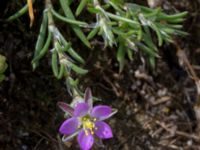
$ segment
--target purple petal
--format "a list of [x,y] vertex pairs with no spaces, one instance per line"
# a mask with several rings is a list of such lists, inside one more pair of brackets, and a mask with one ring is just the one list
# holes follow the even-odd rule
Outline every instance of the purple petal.
[[77,131],[72,134],[71,134],[67,136],[68,135],[63,135],[62,140],[62,142],[67,142],[71,140],[77,135],[78,135],[79,131],[78,129]]
[[74,116],[76,117],[80,117],[84,116],[88,113],[89,109],[89,105],[86,103],[78,103],[75,108],[74,111]]
[[93,135],[88,133],[88,135],[86,135],[84,130],[81,130],[78,136],[78,139],[77,139],[80,146],[82,150],[87,150],[91,149],[92,146],[94,142],[94,138]]
[[85,91],[84,98],[85,102],[89,105],[90,109],[93,107],[92,94],[90,87],[89,89],[88,87]]
[[104,105],[100,105],[95,107],[94,107],[92,111],[91,116],[100,120],[101,120],[108,117],[112,112],[112,108],[108,106]]
[[62,135],[63,134],[67,135],[72,134],[78,129],[79,123],[78,119],[73,117],[74,118],[70,118],[63,122],[59,129],[59,131]]
[[84,103],[84,99],[82,97],[78,96],[76,96],[72,101],[71,105],[74,109],[75,107],[78,103]]
[[102,121],[99,121],[95,123],[96,130],[94,131],[97,136],[101,139],[108,139],[113,137],[112,131],[109,125],[106,123]]
[[62,102],[58,102],[57,104],[61,110],[62,109],[65,113],[69,113],[72,117],[74,110],[74,109],[66,103]]
[[98,120],[101,121],[102,121],[111,117],[117,113],[119,111],[116,109],[112,109],[112,111],[109,115],[105,117],[102,117]]

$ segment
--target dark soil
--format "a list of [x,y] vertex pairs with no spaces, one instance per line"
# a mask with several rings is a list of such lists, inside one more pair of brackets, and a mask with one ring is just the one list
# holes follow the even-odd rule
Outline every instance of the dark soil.
[[[156,69],[152,71],[146,64],[141,61],[142,54],[138,53],[135,55],[135,59],[131,62],[127,60],[123,73],[118,74],[118,64],[115,57],[116,49],[110,49],[102,50],[102,45],[97,42],[96,46],[93,50],[89,50],[82,45],[76,44],[81,42],[72,38],[74,47],[79,51],[86,61],[86,68],[91,71],[81,78],[80,89],[84,90],[87,87],[91,87],[94,96],[103,99],[100,103],[107,104],[118,109],[118,113],[107,122],[113,127],[114,138],[109,140],[104,141],[105,147],[101,148],[95,146],[94,149],[125,150],[167,150],[172,149],[183,150],[200,150],[200,134],[197,121],[193,107],[197,100],[197,96],[196,85],[183,66],[181,66],[176,55],[177,48],[172,45],[166,45],[160,48],[160,57],[156,63]],[[9,67],[6,72],[6,80],[0,84],[0,149],[5,150],[52,150],[79,149],[76,140],[71,143],[62,144],[58,132],[58,128],[64,119],[63,114],[55,104],[59,101],[71,102],[71,98],[68,93],[64,81],[55,79],[52,73],[48,55],[43,58],[38,68],[32,72],[31,61],[41,20],[41,14],[43,6],[38,2],[34,5],[36,18],[33,27],[29,29],[29,19],[27,14],[17,20],[12,22],[4,22],[6,18],[20,8],[20,2],[2,0],[0,3],[0,39],[0,54],[6,56]],[[184,30],[188,32],[189,36],[177,40],[199,76],[200,62],[200,52],[199,48],[200,30],[200,18],[199,13],[200,3],[196,0],[172,0],[170,1],[165,1],[162,6],[167,11],[174,9],[182,11],[187,10],[189,14],[185,22]],[[61,23],[60,26],[63,30],[69,30],[64,27]]]

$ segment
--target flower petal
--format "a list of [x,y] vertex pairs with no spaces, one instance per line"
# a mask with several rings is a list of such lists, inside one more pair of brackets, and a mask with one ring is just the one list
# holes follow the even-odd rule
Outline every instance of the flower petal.
[[105,117],[102,117],[98,120],[101,121],[102,121],[111,117],[117,113],[119,111],[116,109],[112,109],[112,111],[109,115]]
[[84,98],[85,101],[89,106],[91,110],[93,106],[92,93],[90,88],[87,88],[85,91]]
[[82,150],[87,150],[91,149],[92,146],[94,142],[94,138],[92,134],[90,134],[86,135],[84,130],[81,130],[79,134],[77,139],[80,146]]
[[78,130],[72,134],[67,136],[65,135],[63,135],[62,140],[62,142],[67,142],[71,140],[77,135],[78,135],[78,134],[80,130]]
[[58,102],[57,104],[61,110],[62,109],[65,113],[69,113],[71,117],[73,114],[74,110],[71,106],[66,103],[62,102]]
[[62,124],[59,129],[59,131],[61,134],[70,135],[68,134],[73,134],[77,129],[79,125],[79,123],[78,119],[73,117],[73,118],[68,119],[62,123]]
[[88,113],[89,109],[89,105],[86,103],[79,103],[75,106],[74,113],[75,118],[76,117],[80,117],[84,116]]
[[69,105],[73,108],[75,108],[76,107],[78,103],[84,103],[84,99],[83,98],[79,96],[75,96],[75,98],[73,98],[72,103]]
[[109,125],[106,123],[102,121],[99,121],[95,123],[96,130],[94,131],[97,136],[101,139],[108,139],[113,137],[112,131]]
[[112,112],[112,108],[108,106],[104,105],[101,105],[94,107],[91,113],[91,116],[96,118],[100,120],[101,120],[108,117]]

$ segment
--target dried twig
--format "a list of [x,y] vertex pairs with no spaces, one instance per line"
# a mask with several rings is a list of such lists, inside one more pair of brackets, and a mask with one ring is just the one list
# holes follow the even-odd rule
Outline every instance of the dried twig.
[[[195,104],[194,105],[194,109],[197,120],[200,122],[200,80],[193,68],[193,67],[190,63],[184,51],[179,47],[177,43],[175,43],[177,48],[177,55],[179,59],[179,62],[181,66],[185,67],[188,73],[194,81],[196,85],[197,93],[197,99]],[[197,127],[200,128],[200,126]]]
[[199,141],[200,139],[198,136],[191,134],[186,133],[181,131],[175,130],[171,128],[168,127],[170,126],[165,123],[157,120],[156,123],[157,124],[161,126],[162,128],[171,133],[174,132],[173,134],[180,136],[182,136],[188,138],[193,139],[197,141]]

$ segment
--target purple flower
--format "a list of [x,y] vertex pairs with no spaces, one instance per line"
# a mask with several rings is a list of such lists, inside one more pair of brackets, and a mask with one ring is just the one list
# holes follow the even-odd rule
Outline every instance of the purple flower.
[[82,150],[89,150],[92,146],[94,142],[94,136],[96,136],[101,139],[108,139],[113,137],[113,135],[112,131],[110,127],[107,123],[104,122],[105,119],[109,118],[117,112],[117,110],[113,111],[111,107],[104,105],[100,105],[93,107],[93,104],[91,90],[87,87],[84,97],[83,101],[78,103],[74,106],[74,108],[65,103],[61,102],[58,103],[59,107],[64,111],[70,115],[71,117],[63,122],[59,129],[59,132],[64,135],[62,139],[65,142],[71,139],[77,135],[78,135],[77,139],[80,146]]

